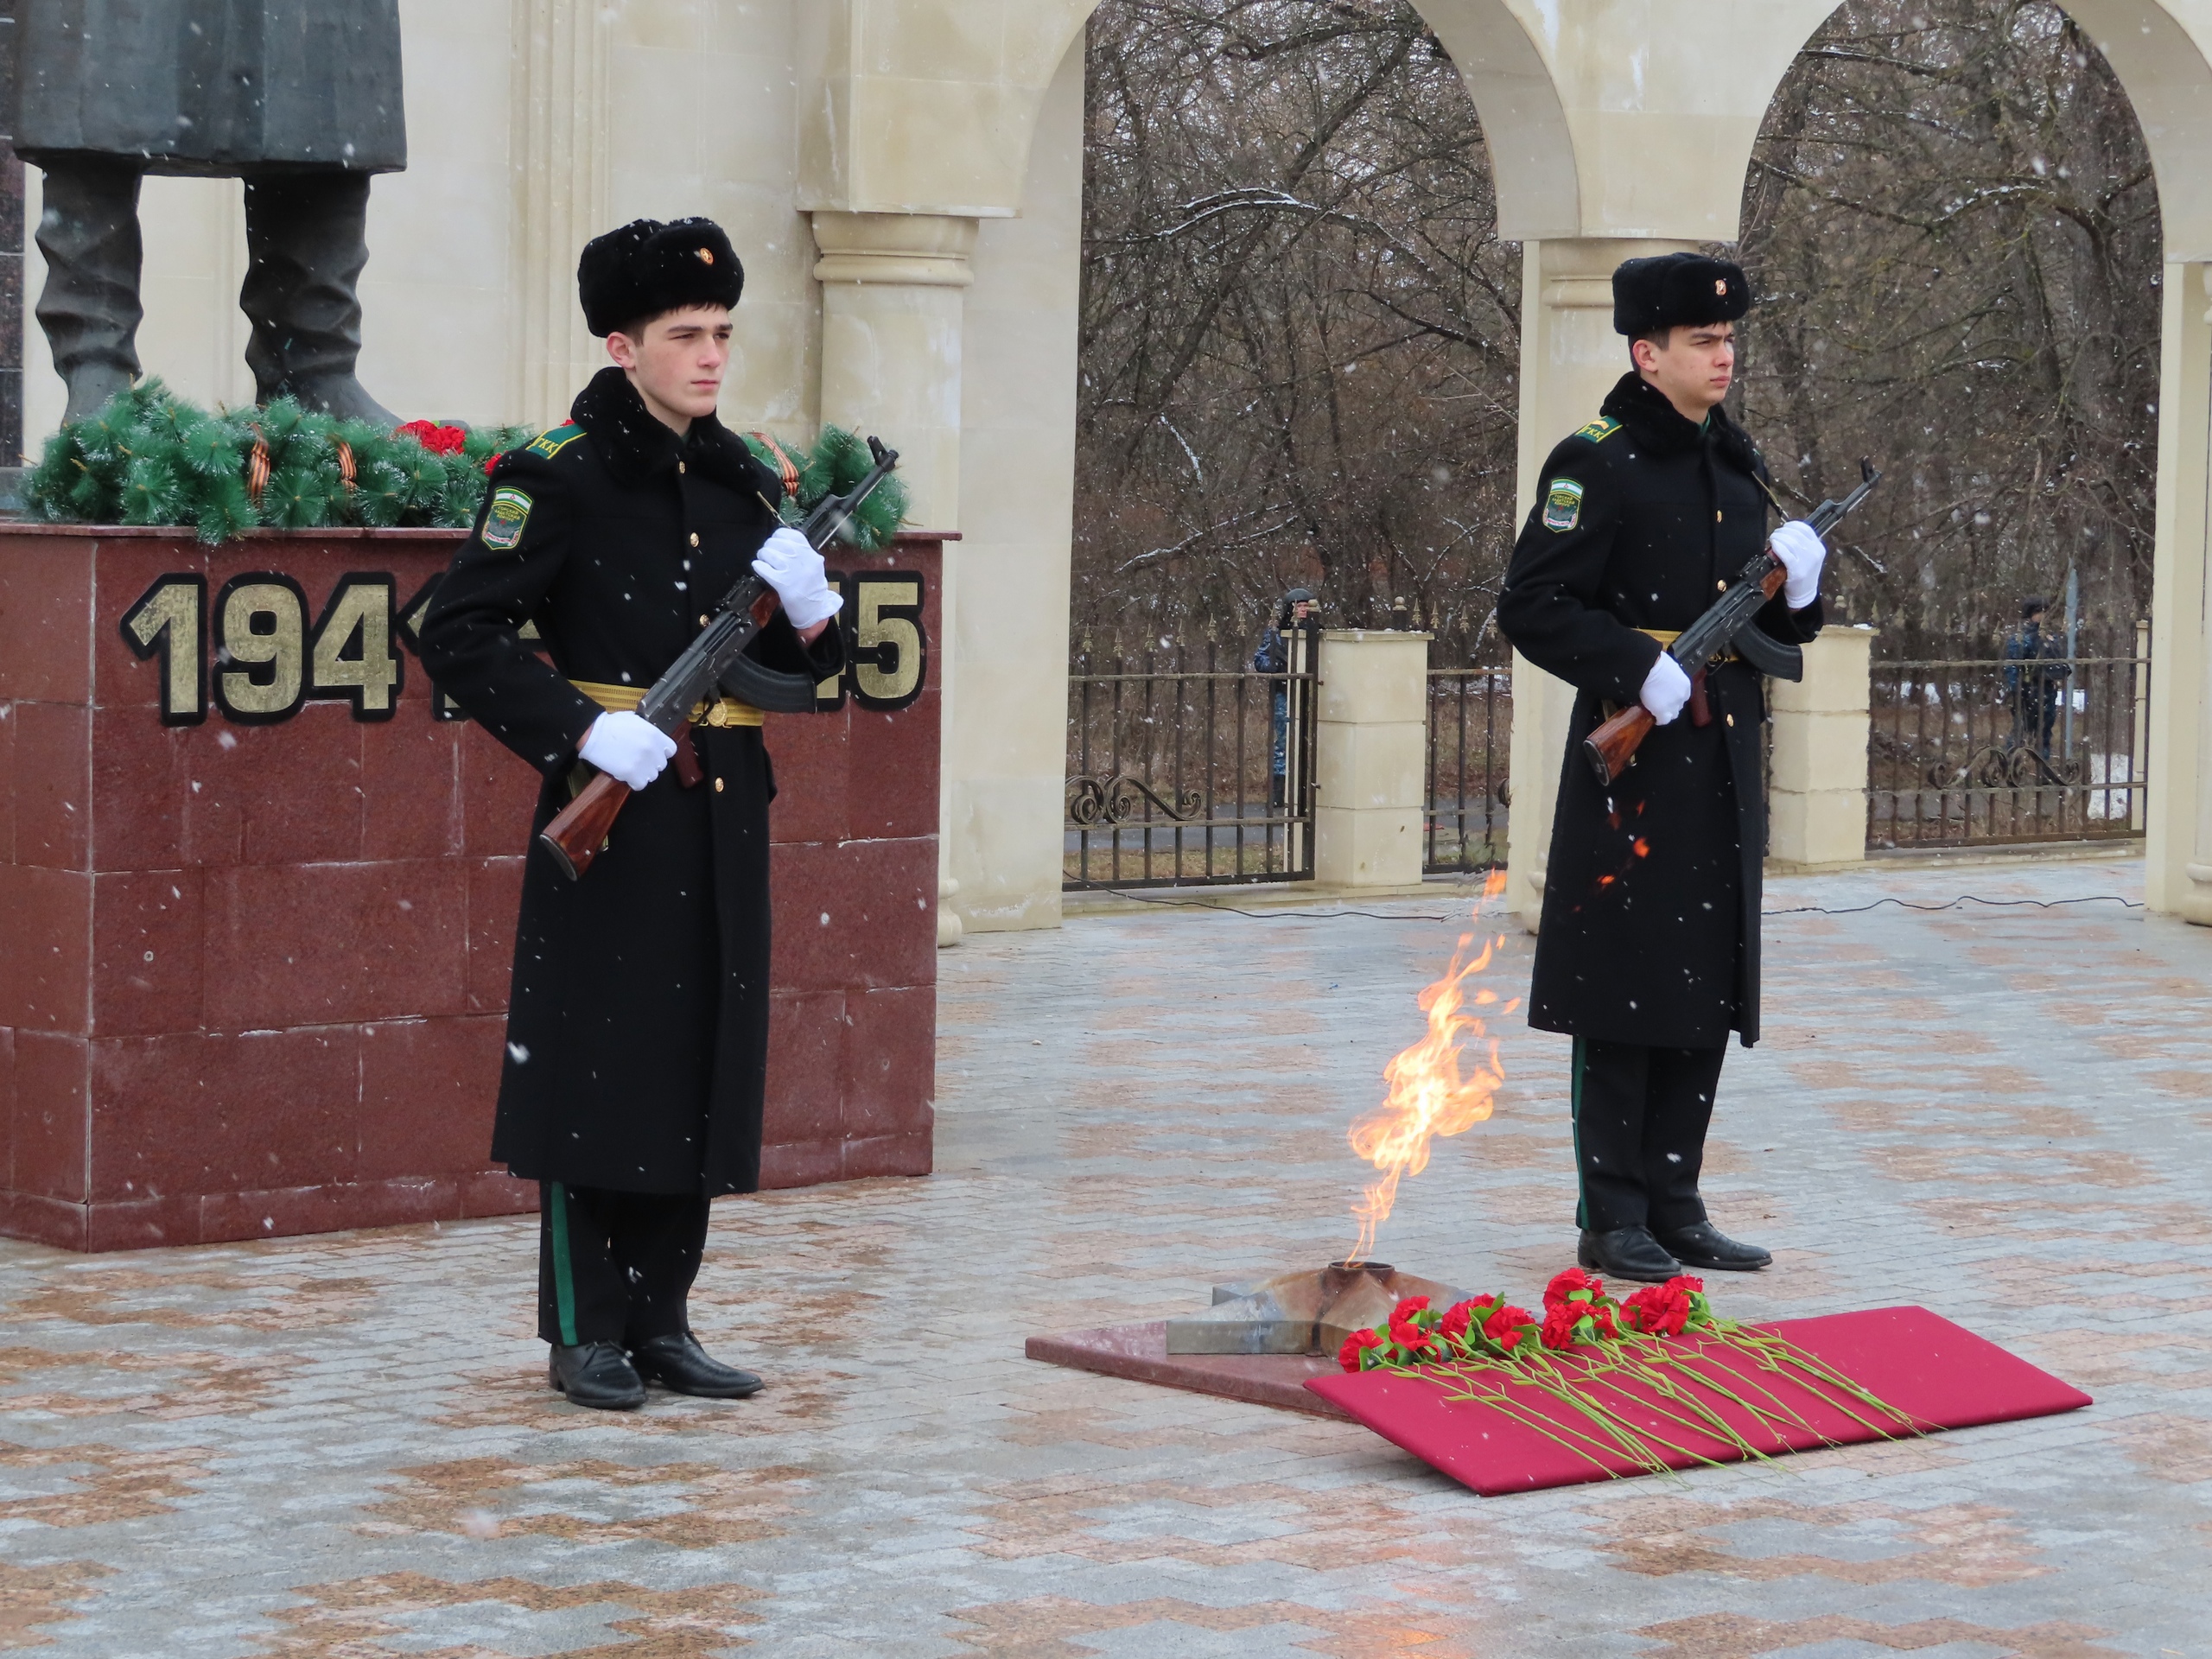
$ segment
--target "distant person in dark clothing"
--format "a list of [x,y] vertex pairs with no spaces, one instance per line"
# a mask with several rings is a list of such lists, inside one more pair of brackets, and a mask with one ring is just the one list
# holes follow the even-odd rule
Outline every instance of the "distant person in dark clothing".
[[[1286,632],[1306,625],[1313,608],[1313,595],[1305,588],[1294,588],[1285,596],[1273,621],[1266,630],[1251,661],[1255,672],[1286,676],[1289,671],[1289,652]],[[1279,807],[1287,804],[1288,694],[1288,679],[1275,680],[1272,695],[1271,804]]]
[[2065,682],[2072,673],[2063,637],[2045,634],[2043,626],[2048,607],[2043,598],[2031,595],[2022,601],[2022,626],[2005,641],[2004,680],[2006,699],[2013,713],[2013,743],[2032,747],[2040,756],[2050,759],[2051,741]]

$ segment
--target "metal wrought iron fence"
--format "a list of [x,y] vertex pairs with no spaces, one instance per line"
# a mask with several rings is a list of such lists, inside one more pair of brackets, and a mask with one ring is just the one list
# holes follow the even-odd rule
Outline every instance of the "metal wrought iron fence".
[[1511,672],[1506,667],[1461,667],[1429,670],[1424,869],[1428,873],[1469,872],[1503,865],[1510,794],[1507,776],[1512,721]]
[[1877,663],[1872,670],[1867,842],[1873,849],[2129,838],[2145,830],[2149,670],[2146,629],[2133,656],[2089,656],[2021,662],[1961,659]]
[[1262,674],[1223,660],[1219,647],[1104,666],[1079,660],[1071,677],[1064,850],[1065,889],[1291,881],[1312,878],[1316,633],[1292,629],[1286,637],[1290,672]]

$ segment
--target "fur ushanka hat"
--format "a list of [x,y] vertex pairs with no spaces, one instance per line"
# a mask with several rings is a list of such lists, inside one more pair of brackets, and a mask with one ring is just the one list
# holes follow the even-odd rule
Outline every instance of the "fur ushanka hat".
[[1614,325],[1618,334],[1635,339],[1678,327],[1694,327],[1740,320],[1752,307],[1746,276],[1738,265],[1690,251],[1628,260],[1613,275]]
[[744,271],[724,231],[709,219],[689,218],[669,223],[641,219],[593,239],[583,250],[577,271],[580,298],[590,334],[601,337],[667,312],[695,305],[737,306],[743,288]]

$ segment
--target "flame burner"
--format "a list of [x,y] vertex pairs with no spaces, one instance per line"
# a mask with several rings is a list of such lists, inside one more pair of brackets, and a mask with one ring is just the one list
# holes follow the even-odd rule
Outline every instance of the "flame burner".
[[1467,1298],[1467,1292],[1400,1271],[1389,1264],[1363,1261],[1332,1262],[1321,1268],[1286,1272],[1259,1281],[1215,1286],[1212,1306],[1200,1313],[1166,1321],[1166,1351],[1170,1355],[1333,1355],[1353,1332],[1385,1324],[1399,1300],[1425,1294],[1440,1308]]

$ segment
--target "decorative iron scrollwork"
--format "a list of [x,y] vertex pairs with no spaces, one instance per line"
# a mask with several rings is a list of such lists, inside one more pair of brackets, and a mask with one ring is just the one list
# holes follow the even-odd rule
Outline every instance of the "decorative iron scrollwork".
[[1084,829],[1100,824],[1118,825],[1127,822],[1136,810],[1139,796],[1149,802],[1171,821],[1184,823],[1198,817],[1204,809],[1204,797],[1196,790],[1184,791],[1171,803],[1141,779],[1124,772],[1103,778],[1080,777],[1066,780],[1066,816],[1069,822]]

